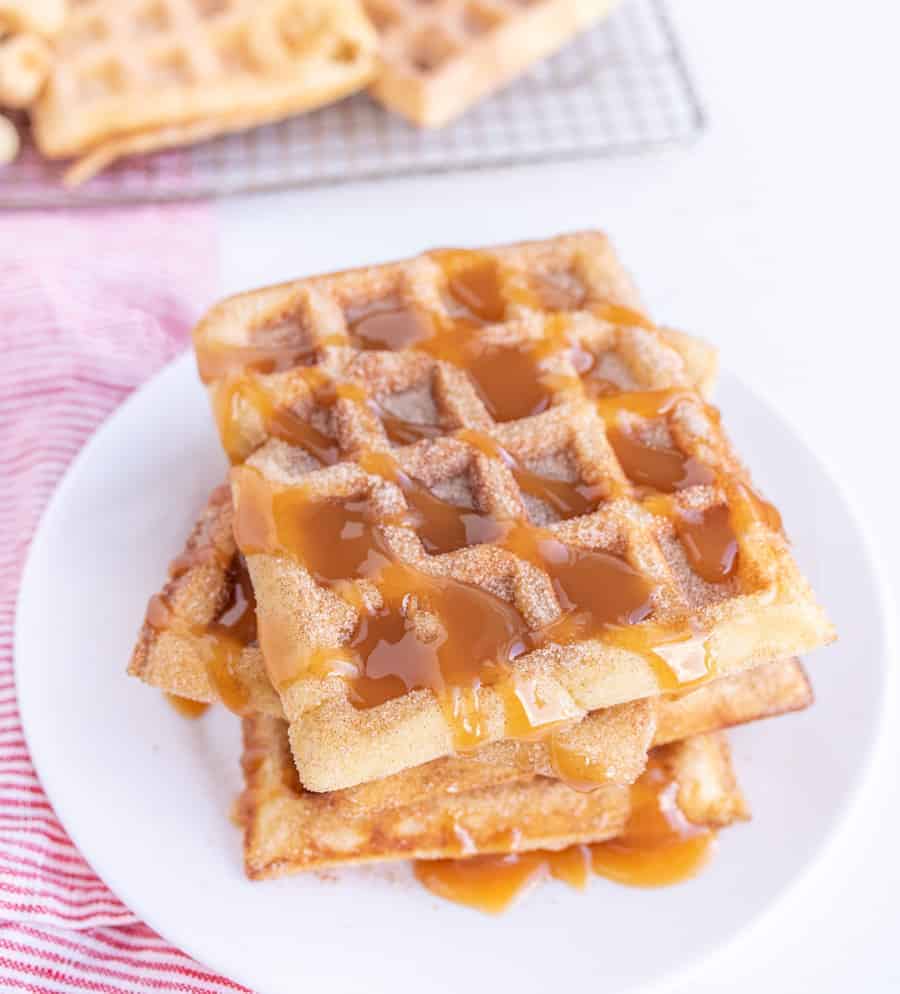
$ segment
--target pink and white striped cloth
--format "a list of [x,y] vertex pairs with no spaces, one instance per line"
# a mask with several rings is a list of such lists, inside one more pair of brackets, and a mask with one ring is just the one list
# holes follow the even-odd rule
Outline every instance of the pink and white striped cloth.
[[191,206],[104,211],[7,214],[0,218],[0,990],[40,993],[85,991],[107,994],[168,991],[201,994],[246,990],[196,964],[141,923],[102,883],[72,844],[47,801],[30,760],[19,719],[13,676],[13,628],[17,590],[28,546],[48,499],[73,457],[104,418],[133,390],[185,347],[190,325],[212,298],[215,284],[216,243],[208,207]]

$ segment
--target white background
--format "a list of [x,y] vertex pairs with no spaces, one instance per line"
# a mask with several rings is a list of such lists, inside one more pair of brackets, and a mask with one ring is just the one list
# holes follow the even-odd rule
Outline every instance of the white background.
[[[234,200],[222,203],[222,290],[229,292],[272,281],[417,253],[427,247],[497,242],[600,226],[613,236],[657,319],[709,338],[721,349],[722,359],[782,411],[853,495],[881,554],[889,582],[900,561],[897,530],[900,325],[895,298],[900,288],[898,126],[900,17],[894,0],[849,3],[758,0],[750,3],[671,0],[673,14],[711,123],[705,136],[691,147],[637,157],[372,183]],[[814,990],[818,993],[900,990],[900,784],[900,731],[893,722],[854,818],[821,865],[766,919],[677,990],[692,993]],[[844,537],[833,535],[836,565]]]

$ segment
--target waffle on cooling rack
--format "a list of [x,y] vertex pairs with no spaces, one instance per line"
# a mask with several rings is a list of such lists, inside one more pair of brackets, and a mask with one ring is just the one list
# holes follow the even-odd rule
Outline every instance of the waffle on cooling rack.
[[[357,799],[355,789],[334,794],[311,794],[300,786],[291,758],[286,723],[270,717],[256,716],[244,720],[244,765],[246,788],[238,809],[245,833],[245,867],[251,878],[275,877],[310,869],[396,859],[438,859],[480,854],[557,850],[571,845],[601,842],[621,835],[629,819],[633,794],[628,787],[610,785],[591,792],[579,792],[558,781],[526,775],[486,788],[457,791],[451,781],[425,787],[417,771],[406,771],[391,778],[391,790]],[[747,817],[747,806],[734,778],[725,737],[709,733],[654,750],[650,770],[664,768],[671,783],[676,785],[678,807],[695,828],[718,828]]]
[[81,0],[71,11],[55,43],[55,58],[48,84],[32,110],[33,131],[41,152],[51,158],[79,157],[68,179],[79,183],[120,156],[175,146],[283,118],[333,101],[366,85],[376,69],[377,37],[357,0],[123,0],[115,4],[100,0]]
[[261,648],[287,718],[301,781],[315,790],[334,790],[495,740],[524,737],[585,713],[804,651],[833,636],[789,552],[776,511],[757,494],[678,353],[637,309],[636,295],[602,235],[584,234],[481,252],[437,251],[407,262],[315,278],[235,297],[216,307],[198,327],[195,338],[201,374],[208,381],[225,449],[241,465],[232,472],[236,538],[247,560],[256,596]]
[[441,126],[459,115],[480,99],[512,80],[529,66],[552,53],[580,31],[608,13],[615,0],[538,0],[524,3],[519,0],[435,0],[426,4],[412,0],[364,0],[365,9],[379,31],[381,56],[379,73],[369,90],[382,104],[423,126]]

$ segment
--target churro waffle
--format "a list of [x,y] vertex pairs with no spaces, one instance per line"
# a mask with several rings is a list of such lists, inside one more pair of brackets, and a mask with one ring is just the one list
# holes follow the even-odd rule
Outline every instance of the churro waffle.
[[[423,798],[417,785],[409,794],[403,780],[413,774],[406,772],[390,779],[394,790],[356,804],[351,791],[334,794],[312,794],[301,788],[291,759],[286,724],[274,718],[258,716],[244,719],[244,765],[246,788],[238,808],[244,828],[245,867],[249,877],[258,879],[282,876],[303,870],[400,859],[437,859],[471,854],[552,849],[614,838],[624,830],[630,811],[630,788],[611,785],[592,792],[579,792],[558,781],[530,776],[495,787],[458,793],[446,787]],[[686,818],[698,826],[721,827],[748,816],[746,803],[735,781],[725,736],[710,734],[654,750],[654,763],[665,768],[677,788],[677,804]]]
[[[474,789],[504,782],[526,773],[560,777],[570,781],[631,783],[643,770],[647,749],[691,736],[809,707],[813,696],[802,665],[794,659],[765,665],[713,681],[678,696],[645,699],[594,712],[570,728],[559,729],[544,741],[500,741],[478,750],[438,760],[400,774],[408,791],[419,775],[423,791],[450,780],[459,789]],[[284,717],[279,698],[270,685],[255,638],[252,593],[233,545],[229,499],[225,488],[219,488],[211,497],[181,555],[172,564],[172,579],[152,600],[129,671],[157,688],[188,699],[207,702],[221,700],[238,713]],[[393,777],[351,789],[355,798],[393,790]]]
[[791,556],[775,509],[759,496],[720,428],[717,415],[694,388],[681,357],[636,309],[636,294],[602,235],[586,234],[480,252],[436,251],[407,262],[310,279],[238,296],[216,307],[196,330],[196,346],[226,449],[235,461],[251,455],[232,475],[236,537],[253,577],[262,648],[270,677],[281,697],[302,782],[317,791],[341,788],[493,740],[521,737],[596,710],[808,650],[834,635]]
[[[458,794],[520,781],[536,775],[565,781],[576,789],[614,784],[627,787],[645,771],[648,750],[735,726],[804,709],[812,703],[812,694],[803,667],[796,661],[785,661],[717,681],[675,699],[660,698],[652,702],[635,702],[591,714],[575,728],[575,735],[555,735],[548,741],[525,742],[510,740],[493,743],[473,752],[444,757],[379,780],[328,793],[333,808],[376,810],[421,803],[440,793]],[[584,780],[582,757],[594,755],[598,766],[603,764],[607,777]],[[565,755],[567,743],[575,743],[579,764],[576,770],[559,769],[560,752]],[[257,716],[249,716],[254,727]]]
[[[128,670],[151,685],[175,695],[199,702],[221,701],[238,714],[261,712],[283,717],[282,705],[266,674],[256,640],[255,605],[245,563],[238,552],[233,535],[233,511],[227,486],[214,490],[179,555],[171,563],[168,583],[153,597]],[[706,396],[711,390],[717,370],[717,354],[707,343],[683,333],[667,329],[660,333],[681,359],[688,376]],[[249,603],[254,614],[244,611]]]
[[458,116],[480,99],[509,82],[535,62],[551,54],[581,30],[609,13],[614,0],[540,0],[524,4],[518,0],[434,0],[426,4],[412,0],[364,0],[365,9],[380,32],[381,68],[369,91],[384,105],[420,125],[439,126]]
[[357,0],[125,0],[114,4],[104,0],[83,0],[72,11],[56,41],[52,75],[32,114],[34,135],[41,152],[50,158],[83,157],[73,176],[82,180],[115,155],[192,141],[223,131],[241,130],[329,103],[366,85],[375,70],[377,37]]
[[[643,770],[647,749],[683,738],[805,708],[812,702],[812,693],[802,665],[795,660],[772,663],[713,681],[681,695],[640,700],[592,713],[573,726],[558,730],[546,740],[526,741],[507,740],[419,767],[425,784],[433,784],[438,775],[467,783],[467,789],[501,782],[524,771],[574,780],[630,782]],[[129,672],[165,692],[200,702],[224,701],[232,710],[245,715],[260,714],[283,718],[280,700],[270,684],[255,638],[252,592],[233,549],[227,492],[221,487],[211,497],[182,554],[173,562],[173,578],[159,594],[153,596]],[[377,790],[391,779],[371,785]]]

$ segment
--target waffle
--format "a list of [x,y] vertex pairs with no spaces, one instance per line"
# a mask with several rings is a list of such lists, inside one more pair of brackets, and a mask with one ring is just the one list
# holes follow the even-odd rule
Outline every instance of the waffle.
[[[152,600],[166,602],[171,620],[156,627],[145,620],[128,671],[156,688],[187,699],[207,703],[222,700],[237,714],[265,713],[284,717],[280,701],[265,672],[256,639],[255,624],[230,634],[216,623],[230,612],[248,589],[245,566],[235,544],[232,527],[233,513],[227,487],[215,488],[180,553],[171,564],[169,580]],[[667,328],[660,333],[680,357],[687,375],[705,396],[710,395],[717,371],[717,355],[706,342]]]
[[[301,779],[310,789],[331,790],[382,777],[458,750],[524,734],[601,709],[809,650],[834,635],[789,552],[776,510],[757,494],[710,408],[693,386],[682,358],[640,313],[635,292],[602,235],[584,234],[475,253],[437,251],[407,262],[310,279],[238,296],[216,307],[197,328],[194,340],[227,452],[239,463],[232,475],[238,544],[246,554],[258,606],[260,641],[272,683],[280,694]],[[504,665],[439,684],[399,673],[409,689],[374,700],[383,685],[360,672],[358,647],[384,616],[396,628],[409,577],[424,591],[412,635],[420,663],[441,624],[456,665],[472,665],[467,638],[496,638]],[[430,553],[408,503],[433,498],[486,522],[513,526],[513,537]],[[362,508],[357,524],[383,551],[391,581],[364,579],[336,585],[321,578],[349,547],[331,537],[320,516],[352,505]],[[495,392],[483,367],[468,375],[458,352],[470,340],[500,362],[499,379],[516,384],[513,398]],[[546,488],[534,491],[534,476],[592,492],[589,511],[566,517]],[[674,492],[662,494],[644,461],[661,453],[680,468]],[[379,350],[385,313],[416,348]],[[274,508],[291,508],[288,547]],[[448,636],[446,624],[462,595],[466,606]],[[593,625],[609,598],[618,599],[614,615]],[[520,416],[538,395],[546,409]],[[398,446],[413,429],[424,439]],[[551,552],[536,553],[536,534]]]
[[366,85],[375,70],[377,38],[357,0],[119,0],[82,0],[70,15],[57,40],[52,76],[32,112],[34,136],[43,154],[51,158],[83,157],[68,179],[79,182],[118,155],[194,141],[225,131],[240,130],[327,104]]
[[426,4],[410,0],[364,0],[365,8],[379,32],[381,47],[381,68],[369,91],[379,102],[422,126],[440,126],[461,114],[481,98],[508,83],[535,62],[551,54],[581,30],[610,12],[613,0],[541,0],[524,4],[518,0],[434,0]]
[[33,32],[42,35],[51,36],[56,34],[63,28],[67,13],[67,0],[0,0],[0,34],[9,33]]
[[[716,680],[681,695],[641,700],[594,712],[571,727],[559,729],[547,740],[526,741],[507,740],[420,767],[423,785],[449,778],[466,789],[502,783],[525,772],[573,780],[630,783],[644,770],[647,749],[691,736],[809,707],[813,695],[801,663],[788,659]],[[236,714],[263,714],[283,719],[280,700],[269,681],[256,640],[252,595],[240,556],[234,548],[229,492],[223,486],[214,491],[180,555],[173,561],[169,583],[152,599],[148,614],[152,619],[163,604],[163,625],[144,622],[129,672],[160,690],[196,702],[224,701]],[[372,790],[392,789],[390,778],[372,784]],[[365,788],[357,786],[355,796],[360,797]]]
[[[503,740],[472,752],[439,759],[380,780],[329,793],[331,806],[380,811],[386,807],[421,803],[440,793],[457,794],[517,782],[536,775],[552,779],[567,779],[558,775],[553,755],[558,745],[580,738],[609,772],[606,784],[630,785],[645,771],[648,750],[735,726],[804,709],[812,703],[812,694],[802,666],[796,661],[786,661],[711,683],[676,699],[662,699],[646,714],[647,702],[637,702],[597,712],[582,721],[572,734],[554,737],[552,743],[542,741],[526,742]],[[276,721],[271,715],[252,715],[251,726],[259,716]],[[590,787],[604,786],[596,780]]]
[[243,562],[233,541],[231,496],[227,485],[214,489],[192,530],[181,553],[170,563],[169,578],[161,590],[152,596],[129,666],[129,673],[174,696],[197,702],[221,701],[238,714],[259,712],[283,716],[280,700],[269,681],[256,640],[256,622],[252,591]]
[[[499,786],[457,793],[446,783],[423,798],[418,785],[408,793],[403,784],[408,772],[392,778],[393,791],[357,804],[351,791],[339,794],[312,794],[300,787],[291,758],[286,723],[263,715],[244,719],[244,766],[246,787],[238,809],[244,832],[245,871],[251,879],[274,878],[305,870],[402,859],[437,859],[474,854],[563,848],[574,844],[604,841],[623,833],[630,811],[630,788],[612,784],[592,792],[576,792],[561,782],[531,775]],[[746,803],[736,783],[725,736],[710,733],[654,750],[654,764],[662,767],[677,785],[677,805],[694,825],[718,828],[748,817]]]

